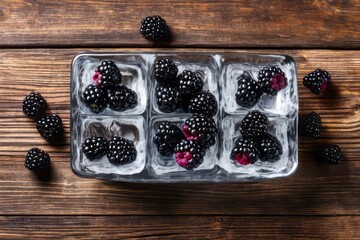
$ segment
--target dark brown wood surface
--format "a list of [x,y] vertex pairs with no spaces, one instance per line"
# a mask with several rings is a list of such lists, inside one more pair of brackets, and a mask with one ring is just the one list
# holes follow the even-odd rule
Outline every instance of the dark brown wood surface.
[[[347,1],[213,1],[89,1],[2,0],[0,4],[0,220],[0,239],[57,238],[84,239],[164,238],[187,239],[291,239],[295,238],[348,239],[360,239],[360,4],[359,0]],[[299,168],[292,177],[256,183],[234,184],[138,184],[111,182],[77,177],[70,169],[69,118],[70,67],[72,58],[77,54],[86,51],[150,51],[188,51],[191,46],[191,51],[245,51],[241,48],[254,48],[250,52],[287,54],[293,56],[297,62],[300,109],[301,113],[315,111],[321,114],[324,128],[321,139],[317,140],[306,138],[299,138]],[[66,142],[56,145],[50,145],[40,137],[34,126],[34,122],[23,115],[21,105],[24,96],[33,90],[40,91],[49,103],[51,112],[58,114],[62,117],[65,126]],[[166,19],[174,33],[174,38],[171,42],[154,45],[144,40],[138,33],[139,23],[143,16],[158,14]],[[51,174],[45,178],[38,178],[23,166],[25,153],[32,147],[40,147],[49,152],[52,158]],[[333,82],[325,95],[317,96],[301,85],[303,75],[319,67],[326,69],[333,75]],[[318,163],[314,160],[313,153],[321,143],[334,143],[340,145],[343,151],[343,162],[337,166]]]

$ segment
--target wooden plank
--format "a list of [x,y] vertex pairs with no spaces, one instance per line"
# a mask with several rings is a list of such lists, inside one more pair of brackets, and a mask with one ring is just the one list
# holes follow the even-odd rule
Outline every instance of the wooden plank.
[[360,24],[360,0],[340,1],[302,1],[280,0],[265,3],[260,0],[249,1],[245,0],[219,1],[206,0],[196,1],[155,0],[127,1],[70,0],[56,1],[39,0],[35,1],[21,0],[1,0],[0,5],[0,47],[20,46],[27,47],[50,46],[102,46],[106,47],[123,46],[146,46],[151,47],[155,45],[143,39],[139,32],[140,22],[143,17],[150,15],[160,15],[165,18],[173,33],[173,41],[155,46],[189,47],[228,47],[321,48],[343,48],[360,49],[360,32],[358,28]]
[[0,217],[0,235],[1,239],[22,239],[37,238],[42,239],[47,238],[64,239],[62,238],[81,239],[102,239],[105,235],[107,239],[217,239],[296,239],[300,238],[313,239],[360,239],[359,225],[360,216],[320,217],[300,217],[296,216],[274,217],[262,217],[264,216],[250,217],[206,216],[201,217],[197,216],[190,217],[182,216],[163,217],[155,216],[75,216],[70,217],[64,216],[15,216],[13,217]]

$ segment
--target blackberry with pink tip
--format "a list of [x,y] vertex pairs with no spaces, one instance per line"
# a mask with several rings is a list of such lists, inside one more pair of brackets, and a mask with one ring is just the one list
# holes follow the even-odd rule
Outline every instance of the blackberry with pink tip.
[[153,74],[156,80],[159,84],[163,86],[168,85],[177,85],[176,78],[178,72],[178,68],[177,67],[171,59],[160,59],[155,62],[154,67]]
[[25,158],[25,162],[24,165],[27,169],[39,172],[41,172],[49,168],[50,166],[50,157],[48,153],[38,148],[33,148],[29,150]]
[[258,78],[260,86],[263,92],[273,95],[273,96],[277,94],[277,92],[283,89],[287,86],[287,79],[284,72],[278,67],[272,66],[270,67],[266,67],[261,70],[258,75]]
[[326,89],[331,79],[331,75],[327,71],[320,69],[316,69],[316,70],[306,75],[303,79],[303,85],[309,89],[315,94],[319,94],[324,92]]
[[121,83],[122,77],[122,76],[119,69],[113,61],[102,61],[101,65],[98,66],[93,76],[93,80],[96,87],[100,88],[109,89]]
[[243,119],[240,124],[240,131],[243,137],[247,139],[251,138],[258,139],[260,138],[267,132],[268,126],[269,121],[265,114],[262,113],[256,110],[252,111],[249,111]]
[[192,140],[183,140],[175,146],[175,155],[177,164],[182,167],[189,170],[195,168],[197,168],[203,161],[204,155],[205,157],[205,152],[201,146],[196,142]]
[[188,111],[195,114],[195,113],[202,114],[210,116],[214,116],[217,112],[218,108],[217,100],[213,94],[207,91],[202,91],[198,93],[192,98],[191,99],[189,103]]
[[329,144],[322,146],[319,152],[318,153],[319,160],[325,163],[335,164],[339,164],[341,159],[341,150],[339,146],[337,145],[332,144]]
[[97,89],[93,84],[87,86],[82,94],[82,101],[91,111],[95,113],[99,113],[103,111],[107,106],[108,102],[108,98],[107,93],[104,89],[98,88]]
[[37,119],[44,116],[46,109],[47,104],[45,99],[43,98],[39,92],[31,92],[29,95],[24,98],[22,105],[23,109],[23,113],[27,115],[28,117],[36,120]]
[[57,115],[50,115],[42,118],[37,121],[36,126],[37,129],[41,136],[47,140],[50,141],[58,140],[62,138],[63,134],[63,126],[61,118]]
[[159,153],[164,156],[170,156],[174,153],[174,149],[176,145],[177,144],[182,140],[184,139],[184,135],[180,128],[174,124],[169,122],[170,121],[163,121],[165,122],[161,122],[156,128],[155,131],[155,135],[153,139],[153,141]]
[[279,140],[274,136],[268,133],[266,133],[261,139],[258,143],[258,148],[260,155],[260,160],[263,161],[274,162],[280,159],[283,152],[283,149],[281,144]]
[[107,153],[107,157],[110,163],[114,165],[121,165],[128,164],[136,160],[137,155],[137,151],[133,142],[127,139],[120,137],[112,137],[110,141],[109,142],[109,148]]
[[235,160],[237,162],[242,165],[246,165],[255,163],[259,158],[259,152],[256,146],[255,142],[249,139],[239,138],[238,137],[235,141],[234,146],[231,152],[231,159]]

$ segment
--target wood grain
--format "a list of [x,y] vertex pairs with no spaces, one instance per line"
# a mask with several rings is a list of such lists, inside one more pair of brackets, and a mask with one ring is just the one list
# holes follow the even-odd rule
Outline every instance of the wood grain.
[[360,49],[360,32],[358,28],[360,24],[360,0],[339,1],[305,0],[300,1],[282,0],[270,1],[264,4],[262,0],[248,0],[214,1],[210,0],[192,1],[158,0],[126,1],[70,0],[57,1],[37,0],[1,0],[0,5],[0,47],[39,47],[49,46],[62,47],[82,46],[125,47],[154,46],[150,43],[143,39],[139,33],[140,22],[143,17],[150,15],[161,15],[168,23],[173,34],[173,40],[167,43],[162,43],[155,46],[190,47],[218,47],[306,48],[325,48]]

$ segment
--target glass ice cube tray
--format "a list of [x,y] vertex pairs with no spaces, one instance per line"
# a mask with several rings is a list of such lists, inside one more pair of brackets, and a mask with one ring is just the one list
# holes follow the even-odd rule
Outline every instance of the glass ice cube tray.
[[[91,177],[119,181],[156,183],[183,182],[244,182],[290,176],[296,170],[298,163],[298,135],[297,131],[298,113],[298,97],[295,61],[291,57],[284,55],[273,55],[255,54],[243,52],[211,53],[195,53],[191,52],[171,53],[85,53],[77,55],[73,60],[71,68],[71,166],[75,174],[82,177]],[[154,62],[160,58],[171,58],[177,66],[180,74],[185,68],[194,71],[201,75],[204,82],[204,90],[208,90],[217,98],[219,105],[218,113],[214,116],[219,130],[215,145],[207,149],[203,163],[198,168],[187,170],[177,165],[174,157],[161,157],[152,142],[156,126],[162,121],[167,120],[175,123],[180,127],[191,114],[180,110],[172,113],[164,113],[159,110],[154,99],[154,91],[156,84],[152,72]],[[270,120],[268,131],[279,139],[283,147],[283,153],[280,160],[274,163],[264,162],[259,160],[255,164],[241,165],[230,159],[230,153],[235,139],[240,136],[239,124],[243,118],[250,110],[258,110],[264,113]],[[96,68],[104,60],[113,60],[119,68],[123,77],[122,83],[136,92],[138,97],[138,104],[135,108],[120,112],[114,111],[108,108],[99,114],[92,113],[81,101],[81,95],[86,86],[92,83],[92,76]],[[250,109],[244,108],[238,105],[235,100],[235,94],[237,87],[237,77],[247,70],[255,80],[259,71],[265,66],[276,66],[281,68],[288,80],[288,86],[275,96],[263,95],[257,105]],[[134,141],[137,151],[137,157],[135,161],[126,165],[115,166],[109,163],[106,156],[100,159],[89,161],[82,152],[81,147],[83,141],[90,136],[103,136],[109,139],[113,136],[120,136]]]

